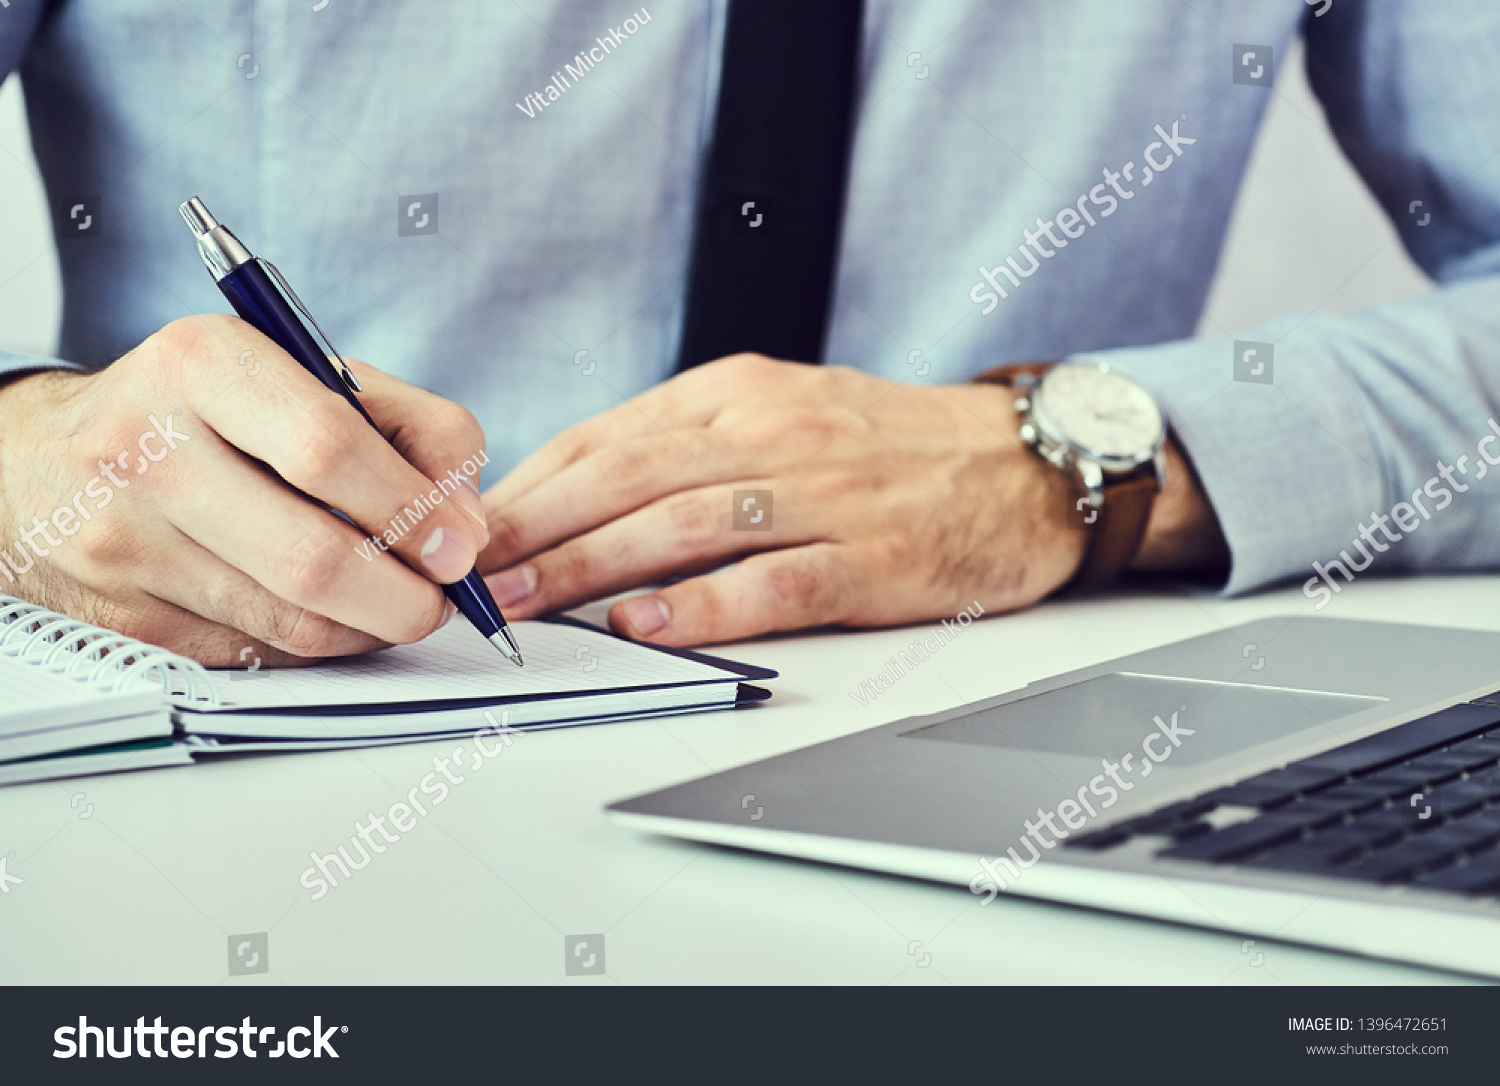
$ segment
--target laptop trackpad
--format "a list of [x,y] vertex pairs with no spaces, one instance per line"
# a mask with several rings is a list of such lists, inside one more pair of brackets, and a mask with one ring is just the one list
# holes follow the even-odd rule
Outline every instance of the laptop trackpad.
[[908,732],[903,737],[1102,757],[1137,748],[1157,727],[1152,718],[1159,715],[1168,724],[1177,712],[1178,745],[1170,755],[1176,765],[1196,765],[1365,710],[1386,700],[1378,697],[1128,673],[1113,673]]

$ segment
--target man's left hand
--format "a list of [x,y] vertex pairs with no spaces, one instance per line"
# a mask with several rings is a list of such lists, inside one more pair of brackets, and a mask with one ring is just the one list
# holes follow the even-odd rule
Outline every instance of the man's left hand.
[[[484,495],[491,538],[478,563],[507,617],[531,617],[642,586],[677,583],[613,605],[609,622],[619,634],[673,645],[708,644],[814,625],[884,626],[949,617],[977,601],[987,613],[1026,606],[1066,583],[1081,560],[1086,534],[1066,527],[1066,479],[1021,444],[1011,391],[989,385],[912,386],[837,367],[811,366],[741,354],[697,367],[557,436]],[[770,491],[756,498],[736,519],[736,491]]]

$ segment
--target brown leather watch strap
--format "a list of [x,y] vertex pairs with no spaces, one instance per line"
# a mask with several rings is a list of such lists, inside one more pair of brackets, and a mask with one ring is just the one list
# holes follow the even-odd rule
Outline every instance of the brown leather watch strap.
[[1067,588],[1093,587],[1111,580],[1133,560],[1144,538],[1154,500],[1159,488],[1156,476],[1148,467],[1142,473],[1123,480],[1107,484],[1104,488],[1105,498],[1083,559]]
[[1057,363],[1053,361],[1027,361],[1029,362],[1011,363],[993,368],[973,378],[973,382],[997,384],[1006,387],[1015,387],[1017,377],[1024,375],[1039,379]]
[[[1155,497],[1159,490],[1158,479],[1149,463],[1129,477],[1106,483],[1103,489],[1104,500],[1080,565],[1065,588],[1069,589],[1093,587],[1111,580],[1133,560],[1144,538]],[[1029,361],[998,366],[975,377],[973,381],[1014,388],[1022,375],[1039,381],[1056,363],[1052,361]]]

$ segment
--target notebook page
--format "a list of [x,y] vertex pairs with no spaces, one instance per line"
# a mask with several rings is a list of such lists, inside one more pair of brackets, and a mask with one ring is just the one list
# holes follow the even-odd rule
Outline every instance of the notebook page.
[[250,673],[211,671],[224,709],[312,708],[353,705],[417,703],[430,700],[566,693],[692,682],[736,681],[740,676],[721,668],[665,654],[591,630],[539,622],[520,622],[510,625],[526,663],[524,669],[515,666],[459,617],[420,643],[308,667]]
[[39,666],[0,656],[0,720],[14,713],[34,713],[81,702],[102,702],[110,697],[87,685],[50,672]]
[[[147,712],[164,704],[160,686],[137,685],[122,693],[106,693],[86,684],[51,672],[37,665],[0,655],[0,738],[108,719],[124,714]],[[9,756],[0,743],[0,757]]]

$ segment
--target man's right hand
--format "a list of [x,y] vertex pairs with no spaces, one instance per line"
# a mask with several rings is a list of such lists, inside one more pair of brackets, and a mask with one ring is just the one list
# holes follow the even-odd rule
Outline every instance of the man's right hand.
[[[176,320],[102,372],[90,375],[51,372],[22,377],[0,387],[0,591],[193,657],[210,666],[244,666],[252,653],[269,666],[353,653],[423,638],[451,613],[438,586],[466,576],[487,539],[478,490],[454,484],[449,473],[485,451],[481,427],[463,408],[356,362],[351,366],[366,391],[360,399],[395,448],[365,424],[356,411],[246,322],[220,314]],[[364,531],[350,526],[309,498],[348,514]],[[378,534],[391,540],[388,553],[367,541]]]

